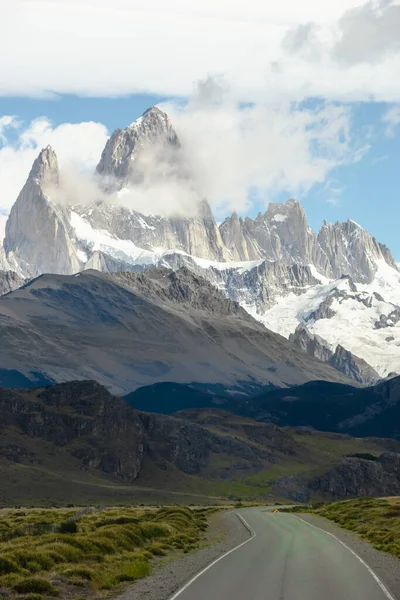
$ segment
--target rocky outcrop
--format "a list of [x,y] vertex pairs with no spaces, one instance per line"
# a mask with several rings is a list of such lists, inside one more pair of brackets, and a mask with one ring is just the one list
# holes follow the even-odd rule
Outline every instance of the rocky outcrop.
[[299,202],[295,200],[290,200],[285,204],[270,204],[265,214],[259,213],[255,219],[239,219],[236,213],[226,219],[220,226],[221,236],[231,255],[233,260],[256,260],[260,258],[265,258],[271,261],[278,261],[290,265],[294,264],[303,265],[315,265],[322,274],[330,275],[329,261],[319,246],[315,233],[309,228],[305,214]]
[[[334,351],[329,347],[328,342],[321,337],[310,332],[305,325],[299,324],[294,333],[290,335],[289,340],[308,354],[317,358],[327,363],[345,375],[363,385],[372,385],[380,380],[379,374],[365,361],[352,353],[339,344]],[[327,315],[322,318],[329,318]]]
[[25,280],[13,271],[0,271],[0,296],[8,293],[19,288],[19,287],[25,283]]
[[383,453],[374,460],[366,460],[354,457],[349,457],[343,460],[339,466],[316,478],[307,485],[308,490],[329,499],[334,500],[359,497],[371,497],[394,496],[400,495],[400,454],[394,453]]
[[[400,475],[400,443],[393,440],[373,439],[373,444],[380,456],[364,454],[345,457],[341,460],[317,449],[329,439],[329,447],[337,449],[338,456],[342,455],[344,438],[348,447],[360,448],[360,443],[347,436],[308,431],[282,429],[271,423],[261,423],[215,408],[185,410],[170,416],[137,411],[122,399],[114,396],[94,381],[73,381],[67,383],[27,390],[0,389],[0,454],[3,472],[10,476],[2,478],[0,490],[11,498],[17,486],[33,466],[35,476],[29,483],[28,493],[30,500],[43,497],[42,481],[55,480],[58,490],[69,490],[68,497],[75,501],[73,486],[88,481],[91,492],[101,495],[104,485],[117,491],[119,483],[130,496],[136,493],[135,485],[127,491],[125,486],[137,482],[141,491],[147,490],[150,498],[155,487],[175,493],[189,483],[190,491],[219,490],[218,484],[237,484],[239,479],[246,490],[246,477],[258,474],[257,495],[268,496],[272,482],[275,495],[305,502],[311,497],[338,499],[363,495],[399,495]],[[273,480],[273,474],[283,468],[290,476]],[[315,441],[310,445],[310,435]]]
[[77,256],[77,246],[72,242],[73,237],[67,211],[47,194],[45,190],[56,191],[59,181],[59,174],[57,158],[53,150],[47,146],[39,155],[34,163],[26,183],[11,210],[6,225],[6,232],[4,242],[4,248],[10,265],[16,264],[20,272],[26,276],[34,277],[44,272],[52,272],[69,274],[80,270],[81,264]]
[[8,271],[10,270],[10,266],[7,260],[5,252],[2,244],[2,240],[0,240],[0,271]]
[[94,382],[72,382],[67,384],[47,388],[28,399],[17,391],[0,390],[0,409],[2,417],[0,427],[3,431],[10,426],[18,430],[24,435],[50,442],[56,447],[67,448],[71,455],[79,459],[85,469],[102,471],[111,474],[122,481],[133,481],[139,474],[143,459],[144,433],[142,424],[137,413],[121,400],[113,397],[101,386]]
[[336,349],[332,356],[327,361],[329,364],[339,371],[363,385],[372,385],[376,383],[380,380],[380,376],[367,362],[351,353],[340,345],[337,345]]
[[308,480],[303,476],[292,475],[281,478],[274,483],[273,488],[276,494],[290,499],[295,502],[308,502],[313,498],[317,497],[325,501],[335,501],[360,497],[372,497],[395,496],[400,495],[400,454],[393,452],[385,452],[376,457],[372,455],[365,459],[356,456],[343,458],[339,464],[328,470],[324,473]]
[[333,351],[329,347],[328,343],[322,338],[309,332],[309,330],[303,325],[299,323],[294,333],[290,335],[289,340],[309,355],[314,356],[324,362],[328,362],[333,355]]
[[368,283],[372,281],[377,269],[377,261],[382,260],[392,267],[397,268],[393,258],[387,247],[379,243],[357,223],[349,219],[346,223],[328,224],[324,222],[318,234],[318,241],[320,246],[325,253],[329,260],[332,276],[336,278],[346,275],[351,276],[354,281]]
[[[230,422],[232,415],[217,410],[213,418],[214,428],[197,413],[182,414],[183,418],[138,412],[92,380],[66,383],[32,391],[29,396],[23,392],[0,389],[0,409],[2,416],[0,431],[5,440],[10,429],[24,437],[49,442],[53,445],[53,455],[61,450],[78,459],[85,470],[106,473],[123,482],[133,482],[141,475],[150,462],[163,471],[172,467],[185,474],[196,475],[208,467],[214,456],[229,456],[233,463],[240,460],[243,468],[250,471],[263,469],[264,463],[275,463],[282,455],[296,455],[300,450],[290,434],[271,425],[244,424],[241,439],[234,435],[235,431]],[[29,457],[29,452],[24,446],[14,442],[0,446],[0,455],[12,462],[20,462]],[[219,432],[218,427],[221,423],[227,430],[225,434]]]
[[144,165],[140,164],[140,160],[146,150],[156,151],[155,161],[161,162],[168,161],[172,166],[180,164],[178,152],[180,145],[178,137],[167,114],[156,107],[151,107],[142,116],[124,130],[116,129],[107,142],[96,170],[97,174],[106,178],[109,184],[120,189],[129,182],[140,183],[145,175],[143,171]]

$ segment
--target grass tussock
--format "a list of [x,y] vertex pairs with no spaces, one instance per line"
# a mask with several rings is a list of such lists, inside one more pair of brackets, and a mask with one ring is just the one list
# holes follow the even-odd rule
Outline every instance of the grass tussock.
[[392,554],[400,559],[400,499],[383,499],[361,498],[357,499],[326,504],[320,503],[306,507],[295,507],[292,511],[303,512],[311,512],[332,520],[343,528],[356,533],[366,540],[378,550]]
[[169,507],[160,509],[115,508],[83,514],[77,519],[73,519],[74,513],[64,509],[2,511],[0,515],[0,588],[10,595],[21,594],[25,599],[40,600],[53,596],[65,595],[74,600],[102,595],[102,590],[111,590],[150,574],[154,558],[163,556],[171,552],[190,552],[198,546],[202,533],[207,527],[208,510],[194,510],[183,507]]

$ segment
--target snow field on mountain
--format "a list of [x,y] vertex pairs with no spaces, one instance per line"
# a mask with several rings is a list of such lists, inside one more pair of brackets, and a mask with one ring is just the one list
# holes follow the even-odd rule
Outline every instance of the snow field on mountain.
[[[400,274],[386,264],[380,264],[374,281],[367,285],[356,284],[358,292],[351,292],[348,279],[342,279],[326,284],[314,286],[300,296],[292,293],[287,296],[279,298],[274,306],[261,315],[256,313],[255,307],[244,306],[252,316],[261,321],[267,328],[288,338],[295,330],[299,323],[306,325],[309,331],[325,339],[333,351],[338,343],[366,361],[383,377],[392,372],[400,373],[400,322],[388,327],[376,328],[375,324],[382,314],[388,316],[395,308],[391,302],[400,304]],[[345,293],[346,297],[334,298],[330,307],[336,314],[331,318],[309,319],[310,314],[318,308],[335,290]],[[373,293],[374,291],[384,298],[384,302],[378,299]],[[371,301],[371,306],[367,306],[360,300]]]

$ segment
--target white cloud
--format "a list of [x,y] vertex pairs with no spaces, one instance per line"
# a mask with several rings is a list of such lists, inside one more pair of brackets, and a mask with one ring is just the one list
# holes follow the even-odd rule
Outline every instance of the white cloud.
[[15,116],[7,115],[2,116],[4,117],[0,117],[0,144],[2,145],[7,143],[7,129],[14,129],[18,127],[19,123]]
[[390,107],[383,117],[383,121],[387,126],[386,131],[386,135],[390,136],[394,136],[394,131],[397,126],[400,125],[400,104]]
[[195,186],[210,202],[219,217],[232,210],[245,211],[251,207],[252,196],[266,205],[280,192],[285,191],[290,195],[303,195],[315,184],[324,182],[332,168],[360,160],[370,147],[361,144],[357,146],[352,141],[350,131],[351,112],[348,108],[325,104],[314,110],[294,109],[289,104],[282,104],[278,107],[264,104],[242,108],[232,100],[217,98],[217,102],[199,103],[196,97],[185,107],[180,109],[170,103],[164,107],[171,116],[188,157],[189,164],[195,177]]
[[50,145],[56,150],[61,168],[65,169],[72,168],[76,171],[80,169],[88,169],[93,170],[99,159],[100,154],[105,144],[108,134],[106,127],[102,124],[91,122],[75,124],[66,123],[55,128],[48,119],[44,117],[34,120],[24,129],[16,119],[5,116],[0,119],[0,123],[18,123],[17,127],[18,138],[12,142],[7,142],[7,129],[3,128],[3,145],[0,149],[0,180],[1,184],[0,197],[0,212],[4,214],[0,221],[0,241],[3,237],[5,221],[4,216],[12,206],[25,182],[35,158],[42,148]]
[[[233,98],[229,89],[221,79],[209,79],[198,84],[196,92],[188,104],[168,103],[163,107],[168,113],[181,141],[185,165],[190,178],[177,175],[175,160],[165,161],[165,147],[162,151],[164,160],[160,162],[157,148],[142,156],[138,164],[143,168],[144,178],[142,184],[109,199],[146,213],[187,215],[193,213],[195,203],[199,196],[207,198],[219,218],[232,210],[243,211],[249,210],[254,199],[265,206],[284,190],[289,195],[304,195],[315,183],[325,183],[334,167],[359,161],[369,149],[361,140],[353,141],[351,135],[351,112],[349,108],[336,106],[326,103],[313,110],[293,106],[289,103],[241,106]],[[0,209],[7,213],[16,198],[40,149],[49,144],[54,148],[59,158],[62,185],[57,198],[69,204],[90,203],[102,196],[97,184],[87,174],[81,175],[82,169],[92,172],[99,159],[107,138],[106,128],[98,123],[64,124],[54,128],[45,116],[30,123],[26,129],[20,128],[17,143],[5,145],[0,151],[0,179],[2,183]]]
[[[167,95],[190,95],[194,82],[210,74],[223,73],[237,97],[243,100],[279,100],[283,98],[300,99],[309,94],[330,99],[359,99],[400,100],[400,79],[394,75],[400,69],[400,54],[391,51],[396,45],[397,4],[384,0],[375,11],[375,4],[367,3],[362,9],[360,0],[338,0],[327,2],[288,0],[276,2],[225,0],[153,0],[150,4],[131,0],[3,0],[0,54],[8,59],[0,62],[0,94],[30,94],[73,93],[87,95],[120,95],[142,90]],[[291,44],[286,32],[301,23],[308,23],[292,45],[295,53],[282,52],[282,41]],[[305,35],[309,44],[301,43]]]
[[377,63],[389,53],[394,53],[400,49],[400,4],[395,0],[374,0],[354,9],[347,11],[339,21],[339,36],[333,47],[333,55],[335,59],[349,64],[366,63]]

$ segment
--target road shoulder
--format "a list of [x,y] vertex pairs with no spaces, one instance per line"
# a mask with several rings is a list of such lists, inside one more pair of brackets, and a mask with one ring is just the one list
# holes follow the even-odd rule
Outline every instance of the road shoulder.
[[394,556],[377,550],[356,534],[345,530],[341,528],[333,522],[318,515],[306,514],[298,513],[296,516],[313,525],[325,531],[334,535],[353,550],[359,557],[363,559],[379,578],[389,589],[393,596],[400,599],[400,560]]

